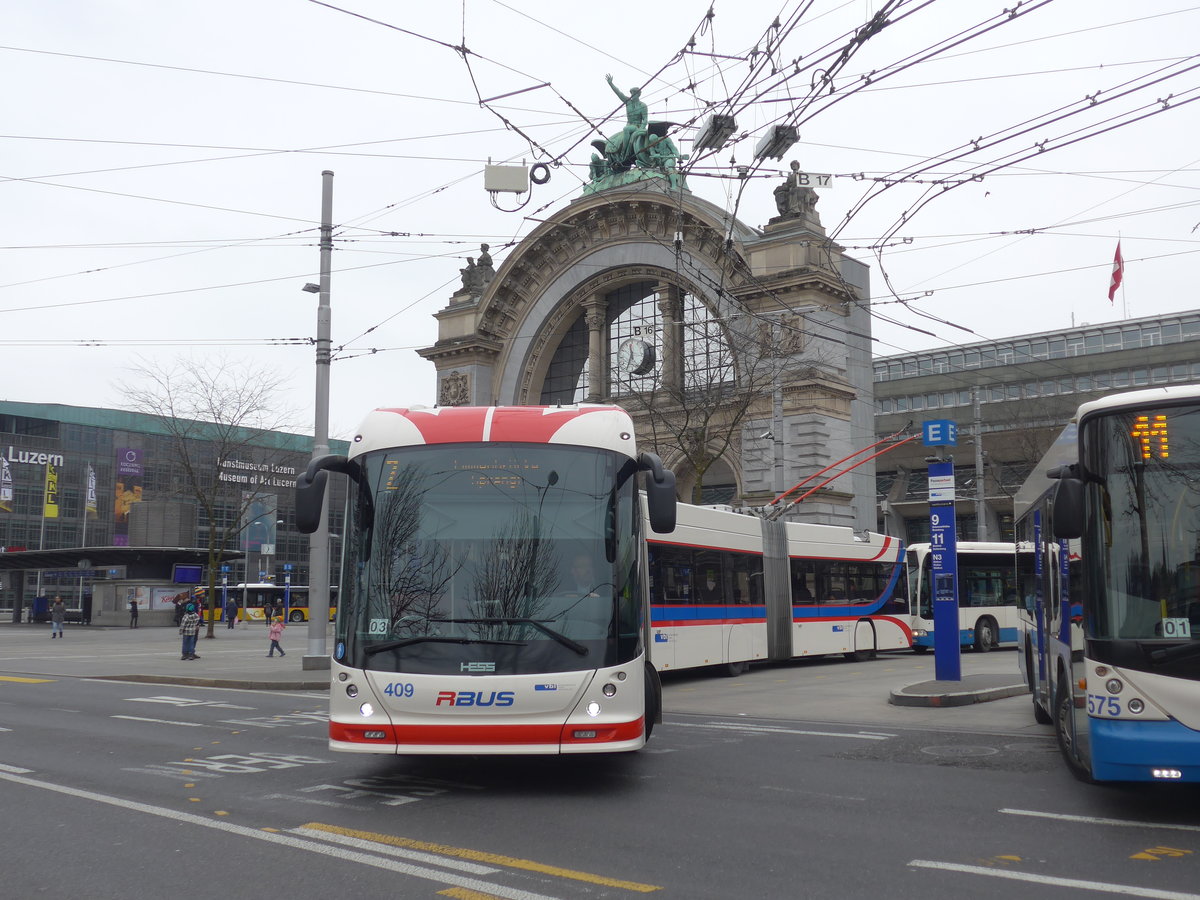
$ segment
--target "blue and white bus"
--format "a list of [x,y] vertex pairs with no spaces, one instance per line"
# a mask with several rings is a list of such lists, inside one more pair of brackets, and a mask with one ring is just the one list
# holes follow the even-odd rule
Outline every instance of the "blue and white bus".
[[[1200,385],[1166,387],[1114,395],[1080,405],[1075,418],[1016,496],[1017,535],[1035,548],[1035,589],[1025,612],[1020,663],[1032,688],[1035,720],[1054,725],[1060,749],[1070,771],[1083,781],[1200,781]],[[1078,575],[1071,568],[1077,545]]]
[[[1014,543],[958,541],[957,546],[957,572],[960,645],[982,652],[1004,646],[1016,646],[1018,639],[1018,603],[1022,593],[1021,585],[1032,571],[1033,561],[1028,547],[1018,554]],[[914,542],[907,550],[907,582],[901,592],[907,599],[913,636],[912,644],[914,652],[927,652],[934,647],[934,627],[930,544]]]

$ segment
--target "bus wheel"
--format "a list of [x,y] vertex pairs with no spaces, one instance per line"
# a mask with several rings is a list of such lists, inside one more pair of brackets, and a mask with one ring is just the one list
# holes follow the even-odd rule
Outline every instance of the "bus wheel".
[[657,715],[657,702],[655,690],[650,678],[646,677],[644,680],[644,724],[645,740],[648,742],[651,737]]
[[1088,783],[1094,783],[1089,768],[1078,758],[1075,752],[1076,743],[1074,739],[1074,699],[1072,690],[1065,675],[1060,675],[1055,692],[1054,715],[1055,732],[1060,751],[1072,775],[1079,780]]
[[749,668],[749,661],[740,661],[727,663],[721,670],[723,674],[729,677],[736,677],[745,673]]
[[924,654],[928,652],[930,648],[928,646],[915,644],[911,648],[915,654]]
[[293,610],[290,614],[290,621],[294,623],[304,622],[304,616],[302,612],[298,610]]
[[994,621],[990,618],[984,617],[977,622],[975,628],[975,638],[974,649],[978,652],[988,652],[995,646],[997,638],[996,626]]

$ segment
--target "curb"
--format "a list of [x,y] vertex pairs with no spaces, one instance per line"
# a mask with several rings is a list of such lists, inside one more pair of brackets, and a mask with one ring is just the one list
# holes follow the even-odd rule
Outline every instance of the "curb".
[[936,690],[922,689],[922,685],[915,685],[893,691],[889,697],[889,703],[897,706],[942,708],[963,706],[1030,693],[1027,684],[1021,683],[981,689],[957,690],[950,689]]
[[328,679],[317,681],[258,681],[246,679],[226,679],[191,676],[145,675],[103,675],[99,676],[83,676],[96,680],[107,680],[129,682],[168,684],[205,687],[236,688],[252,690],[281,691],[314,690],[329,690],[330,683]]

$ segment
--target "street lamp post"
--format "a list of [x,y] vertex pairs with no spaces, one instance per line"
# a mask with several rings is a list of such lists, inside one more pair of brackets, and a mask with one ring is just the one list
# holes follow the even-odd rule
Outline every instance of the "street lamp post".
[[[328,422],[331,348],[330,276],[332,244],[332,204],[333,172],[325,169],[322,173],[323,180],[316,351],[315,421],[313,447],[313,459],[329,454]],[[328,510],[324,509],[317,529],[309,537],[309,597],[308,650],[302,661],[302,669],[328,669],[330,664],[326,646],[329,603],[329,543]]]

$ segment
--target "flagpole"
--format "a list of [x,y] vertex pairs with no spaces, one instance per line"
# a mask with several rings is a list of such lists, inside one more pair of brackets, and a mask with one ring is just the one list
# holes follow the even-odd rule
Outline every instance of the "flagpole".
[[[88,508],[90,484],[90,459],[85,464],[85,469],[84,502],[82,505],[82,518],[80,544],[80,550],[86,548],[86,529],[88,513]],[[80,572],[78,589],[80,608],[83,609],[83,586],[84,578],[82,570]]]
[[[41,519],[39,537],[39,551],[44,550],[44,542],[46,511],[46,495],[49,464],[47,462],[47,471],[43,474],[42,489],[40,497],[41,515]],[[41,597],[42,591],[42,569],[38,568],[37,573],[35,598]]]

